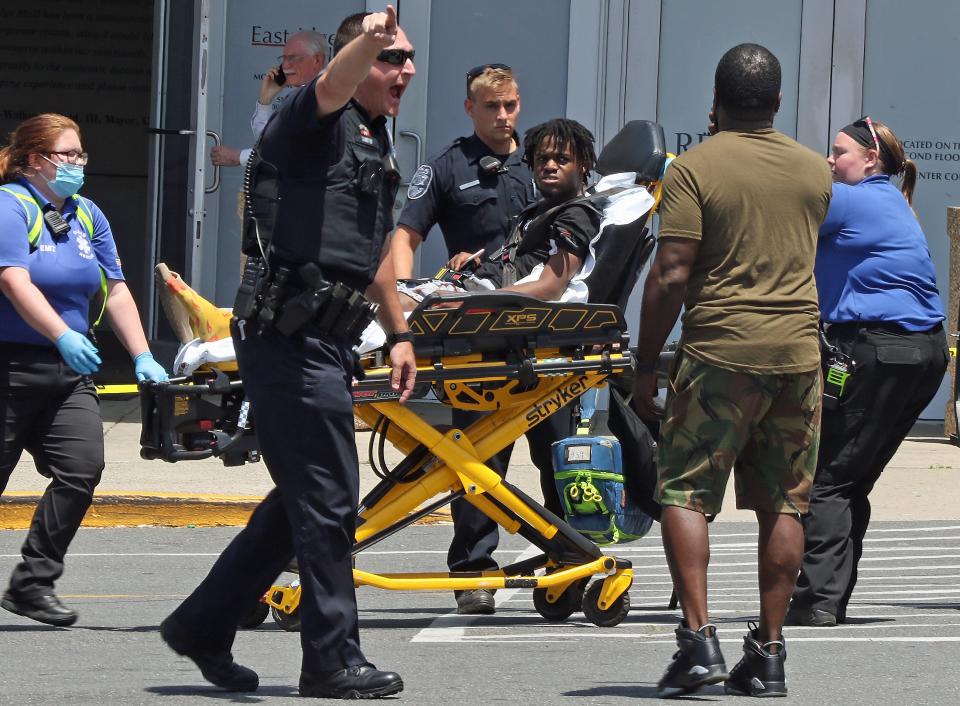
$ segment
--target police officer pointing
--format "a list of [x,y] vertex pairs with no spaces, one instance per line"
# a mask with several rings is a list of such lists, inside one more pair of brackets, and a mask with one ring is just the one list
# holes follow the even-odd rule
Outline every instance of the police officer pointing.
[[276,485],[193,593],[161,625],[161,636],[174,651],[193,660],[207,680],[230,691],[253,691],[259,686],[257,673],[234,662],[231,653],[237,623],[296,554],[300,571],[302,667],[299,686],[301,696],[333,698],[381,697],[399,692],[404,687],[399,675],[370,666],[361,650],[351,563],[359,490],[359,470],[353,431],[351,384],[354,368],[353,345],[374,311],[362,293],[379,304],[379,321],[391,335],[392,384],[403,402],[411,392],[415,375],[414,353],[396,293],[393,266],[385,245],[398,178],[385,123],[398,112],[403,93],[414,73],[412,45],[398,25],[392,5],[383,13],[351,15],[340,24],[329,70],[288,98],[267,125],[248,163],[244,247],[248,259],[234,311],[237,320],[233,332],[241,376],[255,419],[264,460]]
[[[458,138],[440,154],[419,167],[411,181],[390,252],[399,278],[412,277],[414,252],[435,223],[441,227],[452,269],[461,269],[468,258],[482,250],[489,256],[502,246],[520,212],[538,199],[529,167],[522,161],[523,153],[515,130],[521,102],[512,69],[504,64],[484,64],[471,69],[466,76],[465,111],[474,124],[474,135]],[[452,572],[470,572],[497,569],[493,554],[498,545],[498,525],[464,499],[458,499],[451,506],[455,534],[448,554],[447,565]],[[569,434],[570,415],[556,414],[527,433],[532,460],[543,476],[551,474],[550,443]],[[489,614],[495,612],[494,593],[480,589],[455,593],[459,614]],[[474,411],[452,410],[452,423],[463,430],[481,415]],[[513,446],[509,446],[487,463],[503,476],[506,472]]]

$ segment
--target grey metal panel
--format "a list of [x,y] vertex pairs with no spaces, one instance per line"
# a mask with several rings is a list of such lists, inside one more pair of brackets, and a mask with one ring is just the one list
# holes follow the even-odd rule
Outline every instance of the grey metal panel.
[[845,0],[836,3],[834,21],[833,64],[831,95],[829,141],[838,129],[862,114],[863,70],[865,32],[865,20],[867,0]]
[[[270,4],[257,0],[216,0],[213,6],[218,25],[222,25],[223,37],[219,39],[212,33],[211,41],[223,46],[219,53],[211,50],[212,61],[220,61],[220,65],[211,64],[211,72],[219,81],[219,86],[211,85],[209,103],[212,113],[220,111],[220,121],[210,121],[211,128],[220,130],[225,145],[237,148],[252,147],[254,140],[250,127],[250,120],[260,89],[260,74],[276,64],[286,37],[302,29],[312,29],[332,36],[343,17],[366,8],[363,0],[326,0],[321,4],[308,0],[290,0]],[[217,234],[215,267],[208,256],[204,269],[216,278],[214,301],[221,306],[231,305],[235,293],[239,275],[240,222],[237,213],[237,198],[242,182],[242,168],[222,168],[219,192],[208,195],[206,202],[209,220],[205,228],[208,233],[215,219]],[[212,143],[206,142],[207,154]]]
[[624,113],[625,121],[636,119],[654,119],[657,114],[658,85],[660,48],[660,28],[661,0],[630,0],[628,18],[629,40],[627,47],[627,70],[625,80]]
[[714,73],[718,61],[725,51],[742,42],[754,42],[764,45],[776,55],[782,66],[783,101],[775,126],[786,134],[793,136],[796,130],[801,24],[803,2],[799,0],[772,3],[765,0],[727,0],[721,3],[704,3],[693,0],[663,0],[661,9],[660,66],[658,117],[666,132],[668,148],[675,152],[690,137],[690,147],[706,132],[708,112],[712,102]]
[[[406,199],[406,185],[419,164],[427,158],[424,152],[427,132],[429,70],[431,53],[430,41],[431,15],[431,0],[400,0],[398,6],[400,24],[417,52],[415,61],[416,73],[405,91],[399,115],[394,121],[394,141],[402,176],[401,183],[394,209],[395,216],[399,214]],[[414,272],[419,272],[423,249],[417,249],[414,258]]]
[[834,0],[804,0],[802,12],[800,67],[798,91],[797,141],[825,155],[831,142],[829,118],[830,114],[833,37]]
[[[522,136],[524,130],[540,122],[564,115],[567,102],[568,39],[570,35],[570,0],[486,0],[482,3],[466,2],[435,2],[431,4],[429,44],[432,58],[427,86],[428,93],[425,153],[430,157],[458,136],[472,133],[472,125],[464,112],[465,74],[471,67],[486,63],[505,63],[512,66],[517,77],[521,99],[521,111],[518,130]],[[432,274],[447,258],[441,235],[436,231],[427,238],[422,247],[420,272]]]
[[605,32],[602,20],[606,3],[595,0],[570,0],[569,49],[567,67],[567,95],[565,116],[578,121],[596,134],[600,121],[600,108],[603,89],[600,79],[602,72],[601,65],[603,53],[602,48]]

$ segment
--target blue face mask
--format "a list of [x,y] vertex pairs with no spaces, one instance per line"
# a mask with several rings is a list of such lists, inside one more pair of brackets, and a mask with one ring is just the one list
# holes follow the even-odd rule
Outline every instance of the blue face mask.
[[52,164],[56,164],[57,169],[55,178],[46,182],[53,192],[62,198],[68,198],[76,194],[80,189],[84,182],[84,167],[78,165],[66,163],[56,163],[48,159]]

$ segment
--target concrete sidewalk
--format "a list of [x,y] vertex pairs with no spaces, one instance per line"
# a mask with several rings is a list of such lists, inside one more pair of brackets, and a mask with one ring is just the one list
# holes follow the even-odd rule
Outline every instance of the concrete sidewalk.
[[[138,399],[102,402],[106,443],[106,467],[92,507],[85,520],[87,526],[186,525],[242,525],[259,500],[274,486],[262,462],[229,468],[216,459],[169,464],[162,461],[146,461],[139,457],[140,414]],[[960,450],[942,437],[942,425],[929,423],[916,426],[915,433],[901,447],[871,495],[874,520],[960,520]],[[14,472],[0,501],[0,530],[28,527],[36,501],[48,482],[37,473],[29,454],[24,455]],[[538,471],[530,462],[526,441],[522,436],[514,450],[509,479],[531,497],[540,498]],[[366,460],[370,432],[357,432],[357,444],[361,465],[361,496],[379,481]],[[753,513],[735,510],[732,485],[717,521],[750,521]],[[387,459],[392,465],[400,462],[401,456],[387,444]]]

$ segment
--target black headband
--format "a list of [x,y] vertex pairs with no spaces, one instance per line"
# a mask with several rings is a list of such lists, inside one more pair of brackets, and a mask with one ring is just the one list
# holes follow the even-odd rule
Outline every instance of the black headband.
[[868,149],[878,149],[878,156],[883,171],[893,168],[898,175],[903,169],[901,165],[897,171],[892,155],[884,142],[880,139],[875,130],[871,131],[871,126],[866,119],[860,119],[840,129],[843,133],[847,135],[860,145]]
[[841,131],[853,139],[862,146],[869,149],[876,148],[873,135],[870,130],[866,122],[861,119],[842,128]]

